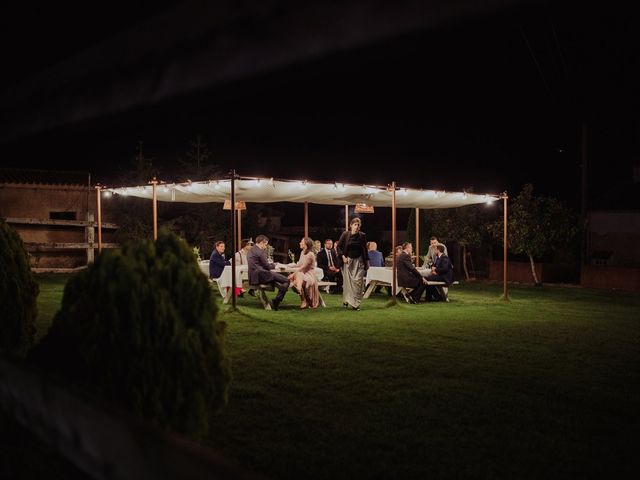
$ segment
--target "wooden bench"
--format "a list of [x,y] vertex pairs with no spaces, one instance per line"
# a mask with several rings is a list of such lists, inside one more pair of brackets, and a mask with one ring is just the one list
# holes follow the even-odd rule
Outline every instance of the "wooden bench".
[[320,281],[319,283],[318,281],[319,293],[319,297],[320,303],[322,307],[326,307],[326,304],[320,292],[320,289],[324,287],[325,289],[326,287],[326,293],[329,293],[330,286],[334,286],[338,284],[336,282],[326,281]]
[[269,284],[249,285],[249,289],[253,289],[256,293],[256,297],[258,297],[262,304],[265,310],[272,310],[272,305],[266,295],[266,291],[275,291],[275,288],[272,282]]
[[[435,285],[440,295],[444,300],[444,301],[449,302],[448,292],[449,286],[454,285],[458,285],[459,283],[458,281],[454,281],[454,282],[448,285],[444,282],[439,282],[431,281],[427,284],[434,287]],[[410,303],[409,294],[413,289],[408,287],[400,287],[400,292],[407,303]]]

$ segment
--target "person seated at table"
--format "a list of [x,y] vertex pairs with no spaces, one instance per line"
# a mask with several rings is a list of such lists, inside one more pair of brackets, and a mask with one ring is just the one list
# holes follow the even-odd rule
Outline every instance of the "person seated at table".
[[275,264],[268,262],[266,252],[266,250],[269,240],[265,235],[258,235],[254,245],[249,252],[247,256],[249,285],[272,284],[278,289],[278,293],[272,302],[272,309],[277,310],[285,295],[290,285],[288,278],[282,274],[271,271],[276,268]]
[[230,261],[225,259],[224,253],[225,249],[225,245],[224,241],[215,241],[215,247],[211,255],[209,265],[209,275],[211,279],[218,279],[221,275],[226,265],[231,265]]
[[[235,258],[236,266],[246,265],[248,264],[247,259],[247,255],[250,250],[254,244],[251,239],[241,239],[241,249],[235,254]],[[248,292],[250,296],[255,296],[254,290],[249,288]],[[240,297],[241,295],[243,298],[244,289],[241,289]]]
[[323,280],[325,281],[336,282],[336,286],[330,287],[330,292],[334,293],[340,290],[342,285],[342,275],[339,266],[338,256],[333,247],[333,241],[327,238],[324,242],[324,248],[319,251],[317,255],[317,266],[323,270],[324,274]]
[[430,239],[430,245],[427,254],[425,258],[426,267],[430,268],[435,264],[437,257],[437,245],[440,245],[444,247],[444,254],[448,256],[447,248],[444,244],[440,242],[436,236],[432,236]]
[[382,253],[377,250],[377,243],[373,241],[369,241],[371,242],[367,242],[367,246],[369,258],[369,267],[384,267],[384,259]]
[[[385,266],[390,267],[393,265],[393,254],[391,251],[390,253],[385,259]],[[396,245],[395,252],[396,257],[401,253],[403,249],[402,244]]]
[[411,259],[411,256],[413,252],[411,242],[404,242],[402,251],[396,260],[397,270],[397,283],[401,287],[414,289],[409,293],[409,302],[415,304],[419,303],[421,296],[427,286],[427,280],[418,272]]
[[235,255],[236,266],[241,265],[248,265],[247,259],[247,255],[250,250],[254,244],[251,239],[241,239],[241,248]]
[[300,294],[301,300],[300,309],[310,308],[318,308],[320,297],[317,278],[315,273],[316,259],[313,251],[314,243],[309,237],[305,237],[301,240],[299,245],[302,251],[299,260],[295,269],[288,277],[289,281],[293,283],[293,288]]
[[[436,251],[437,257],[435,263],[431,268],[431,274],[426,277],[427,281],[433,281],[444,282],[447,286],[453,283],[453,267],[449,258],[445,251],[445,246],[440,244],[436,246]],[[433,301],[437,301],[444,300],[435,285],[429,285],[427,293],[427,298]]]

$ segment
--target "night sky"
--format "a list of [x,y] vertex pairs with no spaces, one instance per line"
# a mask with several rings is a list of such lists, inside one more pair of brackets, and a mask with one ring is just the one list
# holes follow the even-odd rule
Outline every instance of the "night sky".
[[[523,182],[533,182],[540,192],[557,195],[576,208],[580,202],[581,124],[588,123],[590,198],[630,181],[632,168],[640,156],[639,87],[640,79],[634,17],[628,9],[608,3],[599,9],[578,4],[540,3],[528,8],[511,9],[448,22],[436,28],[407,33],[344,52],[314,58],[245,79],[156,104],[7,141],[0,146],[4,166],[91,171],[94,179],[110,182],[128,167],[141,139],[144,150],[165,177],[183,181],[175,164],[198,133],[214,153],[214,162],[226,169],[233,167],[241,174],[385,184],[395,179],[400,185],[454,189],[472,188],[478,192],[518,191]],[[126,11],[62,11],[55,7],[14,7],[2,16],[4,72],[0,86],[3,90],[129,27],[175,2],[147,2]],[[85,21],[72,20],[70,13],[79,13]]]

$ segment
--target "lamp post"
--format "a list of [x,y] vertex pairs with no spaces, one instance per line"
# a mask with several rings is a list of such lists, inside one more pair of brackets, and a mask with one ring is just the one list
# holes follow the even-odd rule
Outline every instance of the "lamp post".
[[503,227],[503,300],[508,301],[508,286],[507,282],[508,274],[508,263],[507,259],[508,245],[508,195],[506,191],[502,194],[504,208]]
[[157,240],[157,188],[158,182],[155,176],[151,181],[152,189],[152,193],[153,227],[153,241]]
[[98,242],[98,246],[99,254],[102,250],[102,234],[101,227],[102,229],[101,210],[101,195],[102,187],[100,183],[95,186],[96,192],[96,200],[97,220]]

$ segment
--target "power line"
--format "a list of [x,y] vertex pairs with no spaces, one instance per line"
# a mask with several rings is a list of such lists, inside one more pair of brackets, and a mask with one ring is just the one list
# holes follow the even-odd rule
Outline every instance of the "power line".
[[530,53],[534,63],[537,69],[541,79],[547,90],[549,90],[549,86],[544,76],[540,65],[538,61],[527,37],[521,25],[520,27],[520,31],[527,47]]

